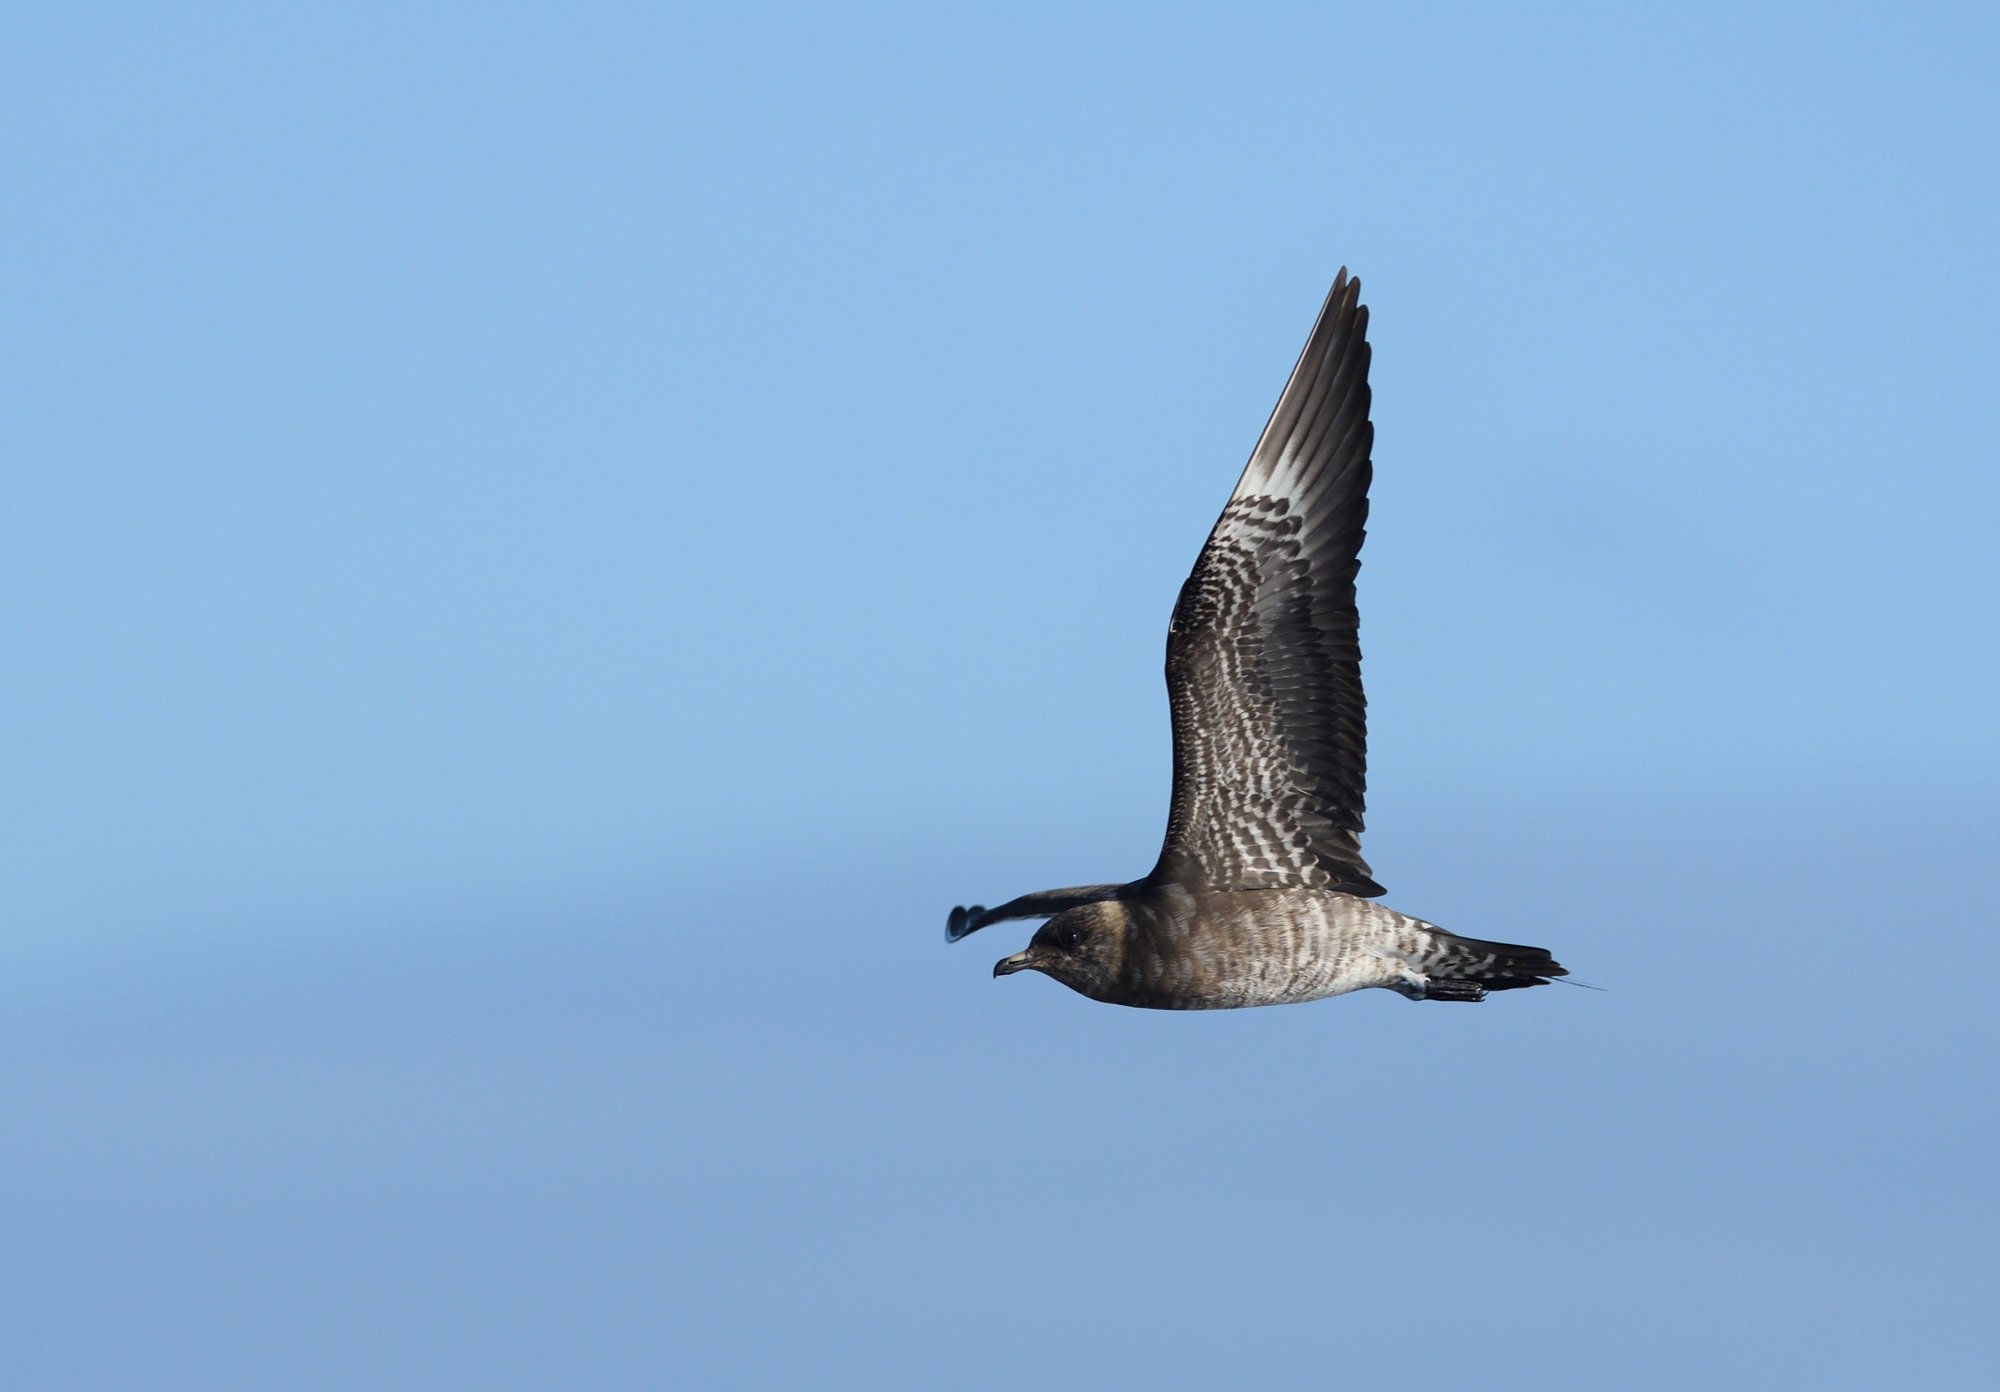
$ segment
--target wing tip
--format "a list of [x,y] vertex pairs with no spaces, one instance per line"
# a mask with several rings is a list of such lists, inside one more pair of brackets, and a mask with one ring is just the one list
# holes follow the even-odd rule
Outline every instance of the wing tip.
[[946,932],[946,942],[958,942],[983,925],[980,918],[985,912],[984,906],[974,905],[969,908],[964,906],[953,907],[948,917]]

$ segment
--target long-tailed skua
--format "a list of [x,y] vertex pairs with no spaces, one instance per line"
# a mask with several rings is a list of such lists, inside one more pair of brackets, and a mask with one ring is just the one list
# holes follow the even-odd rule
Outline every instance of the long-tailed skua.
[[1545,984],[1566,971],[1544,949],[1461,937],[1375,902],[1382,893],[1360,851],[1365,781],[1365,722],[1355,590],[1372,469],[1367,311],[1344,268],[1334,283],[1284,391],[1176,601],[1167,642],[1166,670],[1173,736],[1173,781],[1167,831],[1157,865],[1136,882],[1040,891],[991,908],[956,908],[948,918],[949,941],[1004,920],[1045,918],[1028,947],[996,963],[994,976],[1037,970],[1098,1001],[1162,1009],[1222,1008],[1300,1002],[1380,986],[1414,1000],[1478,1001],[1490,992]]

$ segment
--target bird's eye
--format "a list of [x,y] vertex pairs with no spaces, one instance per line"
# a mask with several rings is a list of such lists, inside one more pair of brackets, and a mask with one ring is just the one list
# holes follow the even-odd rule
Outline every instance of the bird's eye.
[[1078,945],[1081,936],[1073,925],[1061,925],[1054,933],[1055,946],[1064,951],[1073,951]]

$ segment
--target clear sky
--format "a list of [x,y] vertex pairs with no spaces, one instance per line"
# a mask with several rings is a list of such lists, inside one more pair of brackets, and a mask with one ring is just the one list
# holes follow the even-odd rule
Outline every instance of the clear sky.
[[[827,1387],[1968,1388],[1989,1386],[1996,1349],[1994,838],[1999,823],[2000,15],[1991,5],[1382,6],[17,6],[0,50],[0,722],[1,1383],[16,1389]],[[1374,993],[1306,1006],[1182,1017],[1097,1006],[1040,977],[988,978],[1021,924],[944,945],[950,905],[1144,872],[1164,824],[1169,739],[1159,661],[1172,600],[1342,263],[1373,310],[1377,489],[1360,595],[1373,728],[1368,853],[1394,905],[1472,935],[1549,945],[1582,981],[1458,1009]]]

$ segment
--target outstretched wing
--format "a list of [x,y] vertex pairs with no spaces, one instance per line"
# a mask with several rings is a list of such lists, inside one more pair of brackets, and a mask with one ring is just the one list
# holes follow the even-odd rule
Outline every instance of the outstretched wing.
[[1044,891],[1021,896],[992,909],[979,906],[953,908],[948,918],[947,941],[957,941],[970,933],[996,922],[1024,918],[1047,918],[1074,907],[1116,897],[1124,885],[1106,884]]
[[1358,302],[1358,284],[1342,269],[1235,491],[1179,595],[1168,638],[1166,671],[1172,710],[1174,769],[1170,823],[1154,879],[1215,888],[1321,887],[1369,896],[1382,893],[1360,853],[1365,781],[1365,701],[1360,678],[1355,589],[1371,473],[1366,308]]

